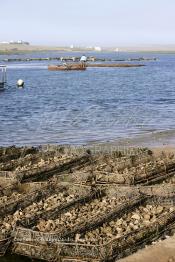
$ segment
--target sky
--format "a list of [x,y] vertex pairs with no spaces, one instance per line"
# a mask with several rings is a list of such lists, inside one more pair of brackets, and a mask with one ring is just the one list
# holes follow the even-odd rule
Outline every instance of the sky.
[[0,8],[1,12],[0,19],[0,41],[21,40],[29,41],[31,44],[44,45],[68,46],[72,44],[79,46],[110,46],[114,47],[121,46],[136,46],[160,44],[161,45],[175,44],[175,0],[0,0]]

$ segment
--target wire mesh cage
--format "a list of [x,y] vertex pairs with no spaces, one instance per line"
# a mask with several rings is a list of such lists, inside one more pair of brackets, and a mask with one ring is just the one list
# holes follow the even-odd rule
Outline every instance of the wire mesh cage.
[[[59,261],[58,259],[70,257],[76,259],[81,259],[85,261],[91,260],[108,261],[113,257],[117,257],[119,258],[124,256],[127,251],[131,253],[134,248],[142,246],[156,238],[161,235],[164,231],[168,230],[170,225],[175,222],[175,211],[163,214],[158,218],[156,222],[151,223],[149,226],[145,226],[138,230],[134,230],[130,233],[125,235],[122,237],[114,239],[104,244],[85,244],[77,243],[70,238],[68,242],[61,238],[55,233],[43,233],[34,231],[24,228],[16,228],[16,235],[14,239],[14,252],[22,254],[26,254],[30,249],[31,244],[35,249],[39,250],[45,246],[45,251],[47,254],[47,248],[53,246],[57,253],[53,253],[57,255],[57,261]],[[84,231],[89,230],[89,227],[85,227]],[[106,223],[109,219],[110,221],[109,217],[106,217]],[[96,225],[98,228],[98,220]],[[156,201],[155,197],[154,201]],[[149,200],[153,201],[153,199]]]

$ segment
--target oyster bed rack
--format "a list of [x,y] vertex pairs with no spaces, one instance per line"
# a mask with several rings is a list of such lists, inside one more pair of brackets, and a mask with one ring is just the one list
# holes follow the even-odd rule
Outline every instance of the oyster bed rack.
[[[141,150],[132,155],[122,153],[118,151],[111,152],[106,154],[101,152],[94,153],[87,150],[77,153],[68,152],[68,154],[64,154],[60,148],[60,155],[55,156],[55,152],[52,148],[50,152],[45,152],[41,149],[32,148],[8,149],[4,154],[5,150],[0,148],[0,181],[2,185],[0,189],[0,196],[10,196],[10,192],[20,191],[22,194],[14,202],[12,198],[4,205],[0,205],[0,218],[4,219],[7,214],[11,215],[18,210],[22,210],[29,206],[47,198],[62,190],[65,192],[73,192],[73,197],[70,202],[64,202],[62,199],[59,204],[50,205],[48,209],[36,209],[36,213],[25,217],[25,210],[11,231],[6,234],[0,234],[0,255],[4,255],[7,250],[32,258],[41,259],[48,261],[66,262],[70,261],[83,262],[111,261],[125,256],[131,253],[165,234],[166,232],[170,232],[175,222],[175,212],[173,208],[175,203],[175,186],[172,179],[168,185],[167,181],[175,175],[175,158],[171,156],[164,156],[157,159],[150,151]],[[147,205],[152,205],[153,211],[156,212],[156,206],[163,205],[166,210],[164,214],[156,213],[156,221],[150,219],[148,224],[144,224],[144,220],[139,230],[134,226],[132,231],[126,230],[123,236],[117,234],[118,238],[110,238],[105,235],[103,244],[94,244],[93,240],[86,243],[79,242],[75,236],[80,235],[88,238],[86,233],[99,228],[104,224],[111,222],[124,216],[123,220],[125,223],[125,215],[128,215],[129,223],[133,212],[143,212],[140,217],[144,216],[143,208]],[[71,224],[72,228],[63,223],[63,229],[58,227],[56,233],[47,233],[36,231],[40,219],[47,220],[54,220],[66,212],[71,212],[75,213],[85,214],[85,216]],[[111,210],[103,208],[98,214],[89,211],[90,203],[95,199],[104,197],[102,196],[115,197],[115,206],[111,205]],[[88,208],[81,212],[81,207],[88,204]],[[79,192],[78,197],[74,196],[74,192]],[[88,217],[92,219],[84,219]],[[73,210],[77,208],[78,211]]]
[[[158,238],[166,232],[170,230],[172,225],[175,221],[175,211],[168,214],[161,215],[157,221],[153,223],[149,226],[141,228],[119,238],[111,240],[111,241],[105,244],[99,245],[94,245],[80,244],[72,241],[66,242],[59,240],[55,235],[51,234],[45,234],[38,232],[32,232],[32,230],[20,228],[17,228],[13,246],[13,252],[21,255],[28,256],[32,258],[43,259],[47,261],[63,261],[69,258],[77,260],[88,261],[109,261],[115,258],[119,259],[127,254],[129,254],[141,247],[149,243]],[[36,244],[36,239],[40,240],[40,244]],[[24,239],[28,241],[20,241],[20,239]]]
[[21,157],[25,157],[26,155],[33,154],[33,155],[37,153],[38,151],[39,153],[39,149],[38,148],[30,147],[24,147],[18,148],[14,146],[10,147],[6,147],[8,148],[0,147],[0,163],[5,163],[11,160],[15,160],[20,158]]
[[[103,166],[103,161],[101,164],[97,161],[94,161],[93,156],[90,161],[85,167],[83,171],[80,167],[79,171],[78,169],[71,173],[60,174],[57,178],[59,182],[66,181],[70,183],[84,184],[91,185],[89,184],[102,185],[113,185],[111,184],[122,186],[149,186],[159,184],[175,176],[175,158],[170,162],[166,162],[159,165],[155,162],[149,162],[152,164],[151,168],[145,168],[139,173],[133,172],[133,168],[129,168],[127,174],[123,173],[120,173],[113,171],[96,170],[100,165]],[[120,167],[120,161],[115,163],[118,169],[124,169],[124,166]]]
[[22,183],[26,182],[30,182],[45,181],[54,176],[55,175],[59,175],[64,172],[72,170],[74,168],[79,168],[83,167],[89,163],[90,159],[90,157],[88,156],[80,156],[82,157],[77,157],[74,159],[68,159],[68,160],[61,163],[50,165],[45,166],[40,168],[35,168],[24,172],[20,172],[23,174]]
[[[173,163],[167,164],[164,166],[160,168],[155,166],[153,171],[148,171],[150,172],[142,171],[144,172],[136,177],[134,177],[133,178],[132,173],[128,181],[122,183],[118,181],[118,179],[117,174],[109,174],[108,177],[110,181],[111,182],[105,181],[102,180],[104,179],[100,179],[96,178],[94,173],[92,176],[94,176],[97,184],[99,185],[102,184],[117,184],[122,186],[126,185],[135,186],[143,185],[144,186],[152,185],[160,183],[171,177],[175,176],[175,162]],[[128,176],[130,175],[128,172]],[[112,179],[113,177],[113,181]]]
[[[54,206],[51,210],[47,211],[43,211],[40,215],[33,214],[30,218],[21,219],[16,222],[16,226],[20,224],[24,225],[29,227],[36,223],[38,219],[42,216],[49,219],[52,215],[53,217],[62,212],[65,211],[73,206],[83,204],[103,194],[101,190],[91,190],[91,187],[83,187],[71,185],[64,184],[60,184],[40,183],[35,182],[33,183],[27,183],[26,185],[22,184],[23,188],[25,186],[28,190],[32,186],[31,192],[25,195],[16,201],[11,201],[0,209],[0,216],[2,220],[6,215],[14,213],[17,209],[21,208],[21,210],[36,201],[36,202],[44,198],[54,194],[57,192],[69,191],[69,194],[73,193],[77,193],[77,198],[76,198],[68,203],[62,205]],[[5,233],[0,232],[0,240],[2,244],[0,247],[0,253],[4,254],[3,247],[6,246],[6,250],[10,243],[13,238],[14,230],[9,232],[4,234]],[[32,184],[35,188],[33,190]],[[1,250],[2,247],[2,252]]]
[[[25,228],[17,227],[15,232],[14,239],[13,252],[23,255],[26,255],[32,258],[36,258],[51,261],[63,261],[59,259],[70,257],[76,259],[80,258],[85,261],[108,261],[115,257],[119,258],[124,256],[128,252],[132,253],[136,249],[156,239],[169,230],[175,221],[175,211],[165,215],[161,215],[157,220],[149,226],[146,226],[142,228],[117,239],[115,239],[106,244],[98,245],[94,245],[80,244],[73,241],[73,237],[77,232],[84,233],[100,226],[105,222],[108,222],[114,219],[122,216],[122,214],[131,212],[134,209],[146,203],[151,204],[160,204],[162,199],[163,198],[149,197],[144,197],[138,201],[131,201],[129,205],[124,204],[123,208],[119,207],[118,211],[116,210],[112,213],[100,218],[100,217],[95,220],[84,225],[84,228],[81,224],[76,230],[69,233],[67,232],[62,236],[56,233],[44,233]],[[47,257],[47,248],[49,248],[49,257]],[[162,204],[166,204],[164,200]],[[67,239],[70,241],[63,241]],[[44,248],[45,248],[45,252],[43,253]],[[133,207],[131,204],[133,202]]]
[[35,188],[30,189],[30,187],[28,184],[29,189],[28,189],[29,191],[24,194],[21,194],[21,195],[17,200],[11,199],[4,204],[3,203],[0,207],[0,217],[2,218],[9,214],[13,214],[17,209],[21,209],[26,207],[33,203],[33,202],[38,201],[49,194],[54,191],[54,185],[49,183],[45,184],[39,183],[38,186],[35,184]]
[[[52,208],[47,211],[43,211],[42,213],[38,214],[32,214],[34,215],[29,218],[26,218],[19,221],[18,220],[18,225],[29,228],[33,227],[38,221],[40,219],[47,219],[45,220],[51,219],[55,219],[58,215],[71,209],[71,208],[75,208],[76,206],[80,207],[86,203],[87,203],[96,198],[103,195],[104,194],[102,190],[97,190],[91,191],[91,188],[83,188],[83,193],[82,190],[82,188],[78,187],[77,186],[77,190],[79,193],[79,197],[76,198],[72,201],[71,202],[60,205],[56,205]],[[72,187],[75,187],[73,184]]]

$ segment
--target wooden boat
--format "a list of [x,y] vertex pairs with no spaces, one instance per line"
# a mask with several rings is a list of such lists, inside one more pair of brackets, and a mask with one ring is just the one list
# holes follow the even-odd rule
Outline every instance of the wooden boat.
[[48,66],[48,70],[55,71],[62,71],[77,70],[86,70],[86,67],[83,67],[82,64],[67,64],[65,65],[50,65]]
[[109,63],[111,64],[103,63],[104,64],[100,63],[92,63],[94,64],[90,63],[92,64],[86,64],[86,66],[84,67],[80,64],[75,64],[59,65],[50,65],[48,66],[48,70],[54,71],[58,71],[75,70],[86,70],[87,67],[98,67],[103,68],[101,67],[108,68],[115,68],[120,67],[118,68],[129,67],[141,67],[146,65],[140,64],[128,64],[124,63],[116,64]]

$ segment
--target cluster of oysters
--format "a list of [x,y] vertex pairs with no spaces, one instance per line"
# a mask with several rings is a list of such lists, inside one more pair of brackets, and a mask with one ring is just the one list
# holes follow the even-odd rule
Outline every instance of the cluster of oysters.
[[110,212],[119,205],[123,201],[125,200],[121,199],[117,199],[116,197],[112,197],[104,196],[105,197],[94,199],[94,200],[79,207],[76,207],[60,215],[57,219],[53,220],[47,220],[47,221],[42,219],[40,220],[36,227],[39,231],[44,232],[56,232],[62,234],[66,233],[64,232],[69,232],[77,226],[87,222],[89,222],[98,217],[103,216]]
[[79,195],[69,194],[65,191],[66,192],[61,192],[50,196],[37,202],[35,202],[22,210],[18,210],[14,213],[11,215],[7,215],[5,218],[0,220],[0,225],[1,235],[5,235],[9,234],[11,230],[15,227],[17,221],[19,221],[23,219],[27,219],[37,215],[39,215],[52,209],[55,207],[65,205],[63,204],[69,203],[79,197],[77,196]]
[[122,218],[116,219],[108,223],[104,223],[101,227],[99,227],[94,230],[85,233],[84,235],[76,234],[75,239],[76,242],[87,244],[104,244],[114,239],[119,238],[131,232],[139,229],[145,227],[149,226],[153,223],[157,221],[157,220],[160,216],[172,211],[175,210],[173,207],[169,208],[159,205],[157,206],[147,205],[145,206],[141,206],[137,209],[129,214],[125,214]]
[[0,197],[0,206],[4,205],[12,201],[16,201],[23,195],[19,193],[15,191],[16,192],[14,192],[10,195],[8,196],[4,196]]

